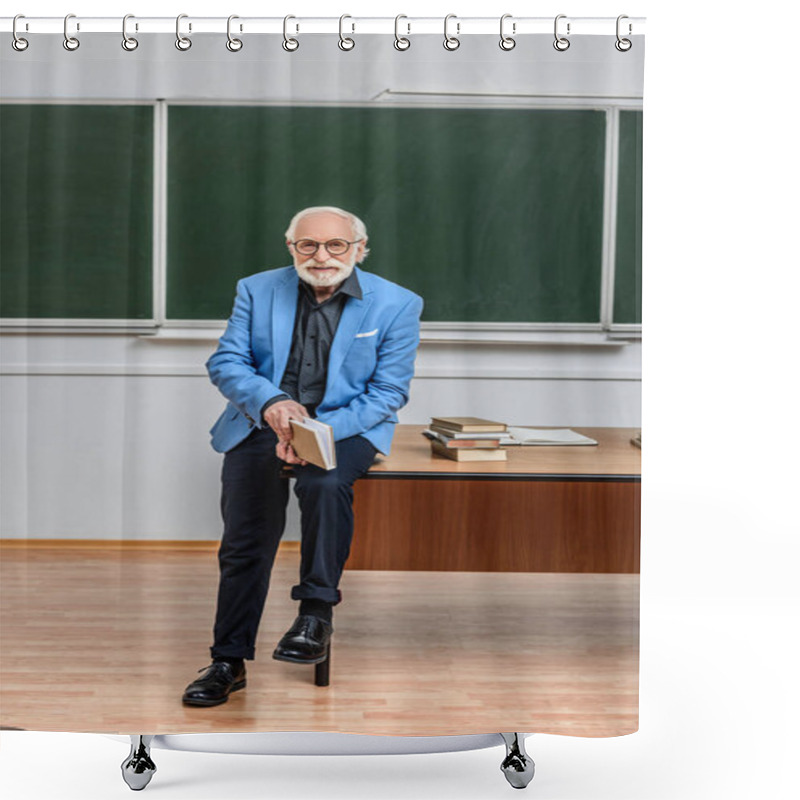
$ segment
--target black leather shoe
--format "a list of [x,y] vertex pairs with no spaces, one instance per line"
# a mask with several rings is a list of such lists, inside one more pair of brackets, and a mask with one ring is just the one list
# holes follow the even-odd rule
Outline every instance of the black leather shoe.
[[287,633],[282,637],[273,654],[274,659],[295,663],[316,664],[324,661],[327,657],[330,639],[333,632],[332,625],[317,617],[309,615],[299,615]]
[[207,667],[204,675],[187,686],[182,699],[183,704],[198,706],[213,706],[226,702],[230,693],[246,687],[246,670],[243,663],[240,670],[236,670],[233,665],[227,662],[215,662]]

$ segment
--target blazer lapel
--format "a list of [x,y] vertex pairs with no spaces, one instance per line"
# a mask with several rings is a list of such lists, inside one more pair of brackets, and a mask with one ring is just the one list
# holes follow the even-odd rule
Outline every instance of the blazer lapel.
[[293,266],[285,279],[280,283],[274,291],[272,311],[273,372],[272,382],[278,386],[283,376],[289,356],[292,340],[296,315],[299,279]]
[[359,271],[358,277],[362,290],[363,298],[349,297],[345,304],[330,350],[325,394],[328,395],[350,347],[359,331],[363,320],[373,301],[372,294],[363,278],[364,273]]

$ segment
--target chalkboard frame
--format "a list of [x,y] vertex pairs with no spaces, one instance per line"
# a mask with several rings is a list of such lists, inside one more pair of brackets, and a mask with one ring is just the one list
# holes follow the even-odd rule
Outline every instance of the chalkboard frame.
[[160,197],[157,168],[160,146],[158,136],[163,127],[163,101],[143,99],[111,99],[107,100],[46,98],[32,100],[1,98],[0,106],[60,106],[105,107],[143,107],[152,108],[152,129],[150,135],[152,146],[152,193],[150,205],[151,232],[150,285],[150,315],[137,318],[73,317],[0,317],[0,330],[24,332],[30,330],[44,329],[50,331],[62,329],[69,331],[107,332],[112,330],[131,331],[136,333],[151,332],[160,325],[157,310],[162,304],[159,296],[162,266],[159,262],[160,224],[163,220],[163,214],[157,213]]

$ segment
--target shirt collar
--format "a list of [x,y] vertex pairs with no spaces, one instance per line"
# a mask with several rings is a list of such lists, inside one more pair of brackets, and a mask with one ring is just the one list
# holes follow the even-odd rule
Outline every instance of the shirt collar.
[[360,300],[363,299],[363,295],[355,268],[351,273],[339,288],[338,291],[356,298]]

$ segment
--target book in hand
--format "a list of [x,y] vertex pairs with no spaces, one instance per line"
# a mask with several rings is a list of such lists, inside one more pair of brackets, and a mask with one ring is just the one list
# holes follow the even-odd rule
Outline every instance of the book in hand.
[[502,449],[458,448],[449,448],[444,444],[437,440],[431,440],[432,454],[442,456],[457,461],[507,461],[507,456],[506,451]]
[[315,419],[305,417],[301,419],[289,419],[293,434],[291,445],[297,457],[326,470],[330,470],[336,468],[336,454],[332,427]]
[[598,445],[597,441],[569,429],[543,429],[509,426],[505,436],[500,441],[500,446],[515,445],[541,445],[545,446],[580,445]]
[[504,432],[507,428],[507,424],[481,418],[473,417],[434,417],[431,421],[431,426],[447,430],[459,432],[485,433],[490,432]]
[[428,429],[423,431],[423,435],[432,441],[437,441],[442,443],[446,447],[452,449],[460,448],[483,449],[490,449],[497,448],[500,443],[500,434],[459,434],[453,435],[448,433],[444,433],[440,430]]

